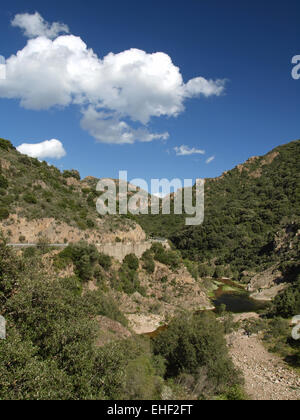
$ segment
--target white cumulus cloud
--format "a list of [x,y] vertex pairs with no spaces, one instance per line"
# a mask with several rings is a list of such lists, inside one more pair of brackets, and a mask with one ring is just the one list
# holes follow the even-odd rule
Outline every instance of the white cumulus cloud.
[[23,28],[27,36],[31,37],[23,49],[6,59],[6,81],[0,80],[0,98],[18,99],[22,107],[34,110],[45,110],[55,107],[66,107],[73,104],[79,105],[83,116],[80,125],[100,142],[120,144],[149,141],[168,138],[168,133],[151,133],[147,126],[153,117],[175,117],[184,111],[186,99],[197,97],[220,96],[225,90],[225,80],[207,80],[202,77],[197,77],[185,83],[179,68],[175,65],[167,54],[160,52],[150,54],[144,51],[132,48],[117,54],[111,53],[101,58],[96,55],[93,50],[88,48],[82,39],[73,35],[56,36],[61,32],[68,32],[68,27],[57,23],[50,25],[38,13],[17,15],[13,21],[13,25]]
[[161,139],[165,140],[169,138],[169,134],[167,132],[159,134],[152,134],[144,127],[136,129],[131,127],[125,122],[121,120],[113,113],[106,113],[101,111],[97,111],[93,106],[89,106],[86,110],[83,111],[83,117],[81,123],[82,128],[89,132],[94,138],[100,142],[114,144],[132,144],[136,141],[145,142],[150,142],[156,139]]
[[51,140],[47,140],[40,143],[34,144],[23,143],[23,144],[16,148],[21,153],[27,155],[34,158],[43,159],[49,158],[56,159],[60,159],[67,155],[62,143],[56,139]]
[[67,25],[61,23],[55,22],[51,24],[45,21],[41,15],[37,11],[33,14],[26,13],[22,14],[17,14],[11,22],[12,26],[21,28],[24,31],[24,35],[29,38],[36,38],[34,37],[44,36],[48,38],[56,38],[59,34],[64,33],[69,33],[69,29]]
[[182,146],[173,148],[175,151],[177,156],[188,156],[196,154],[199,154],[204,155],[205,153],[205,151],[200,149],[192,148],[188,147],[190,146],[183,145]]

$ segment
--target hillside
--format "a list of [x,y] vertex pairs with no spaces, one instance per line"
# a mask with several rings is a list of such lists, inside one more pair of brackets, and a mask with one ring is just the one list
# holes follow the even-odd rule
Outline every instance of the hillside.
[[76,242],[82,240],[93,243],[114,242],[117,238],[123,240],[139,241],[145,238],[144,232],[133,221],[117,216],[109,216],[101,217],[96,210],[96,203],[97,197],[96,186],[97,180],[93,178],[80,179],[80,174],[75,170],[61,172],[58,168],[20,154],[9,141],[0,138],[0,228],[12,243],[36,243],[43,238],[52,243]]
[[[148,234],[165,236],[171,240],[184,256],[201,263],[201,274],[210,274],[211,267],[218,268],[219,275],[225,272],[248,283],[251,276],[266,269],[275,263],[299,260],[299,235],[300,197],[300,140],[276,148],[265,156],[251,158],[245,163],[225,173],[219,178],[206,180],[205,193],[205,221],[203,225],[196,227],[184,227],[184,216],[141,216],[136,219]],[[280,235],[285,236],[285,232],[290,230],[294,237],[291,241],[294,245],[288,242],[285,252],[279,252],[277,240]]]
[[[299,141],[279,148],[262,158],[254,158],[217,179],[206,180],[206,220],[202,227],[184,228],[184,216],[99,217],[95,209],[97,179],[91,177],[81,180],[77,171],[64,171],[19,154],[7,140],[0,140],[0,227],[9,242],[39,243],[39,247],[13,249],[0,237],[0,314],[7,320],[7,339],[0,341],[0,399],[196,399],[245,399],[243,380],[235,353],[231,357],[224,336],[241,327],[236,337],[248,331],[261,331],[268,338],[267,345],[289,359],[292,366],[299,365],[299,348],[289,341],[290,334],[287,320],[278,320],[277,315],[288,319],[300,310],[300,283],[296,281],[299,270]],[[223,275],[245,281],[250,292],[255,293],[278,287],[271,309],[264,314],[271,318],[250,326],[235,324],[232,315],[220,309],[218,316],[212,312],[215,286]],[[101,253],[94,244],[112,242],[119,246],[121,242],[145,240],[146,235],[137,220],[149,234],[169,237],[174,243],[153,242],[140,259],[132,253],[120,261]],[[47,242],[65,244],[64,249],[47,247]],[[294,393],[288,392],[287,399],[293,398]],[[225,290],[232,290],[233,282]]]

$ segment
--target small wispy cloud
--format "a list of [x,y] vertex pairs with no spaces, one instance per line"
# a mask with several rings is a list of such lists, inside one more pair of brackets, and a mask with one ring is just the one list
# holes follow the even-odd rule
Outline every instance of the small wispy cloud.
[[215,156],[213,156],[211,157],[206,160],[206,164],[210,164],[211,163],[215,160]]
[[31,38],[39,37],[43,36],[47,38],[52,39],[56,38],[59,34],[64,33],[69,33],[69,29],[67,25],[57,22],[50,24],[44,20],[42,16],[37,12],[33,14],[26,13],[22,14],[17,14],[14,18],[11,23],[13,27],[18,27],[23,30],[26,37]]
[[33,158],[44,159],[49,158],[56,159],[60,159],[66,156],[66,152],[64,148],[62,143],[56,139],[48,140],[40,143],[32,144],[24,143],[16,148],[20,153],[24,154]]
[[174,149],[176,153],[177,156],[188,156],[196,154],[199,154],[204,155],[205,153],[205,151],[200,149],[194,148],[189,148],[191,147],[184,145],[179,146],[181,147],[175,147]]

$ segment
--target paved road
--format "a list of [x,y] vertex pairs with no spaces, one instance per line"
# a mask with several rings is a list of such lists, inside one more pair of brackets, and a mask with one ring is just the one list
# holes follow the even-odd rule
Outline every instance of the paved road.
[[[39,247],[44,245],[34,244],[8,244],[6,245],[11,247],[18,248],[22,248]],[[58,248],[65,248],[69,246],[69,244],[48,244],[45,246],[49,247]]]

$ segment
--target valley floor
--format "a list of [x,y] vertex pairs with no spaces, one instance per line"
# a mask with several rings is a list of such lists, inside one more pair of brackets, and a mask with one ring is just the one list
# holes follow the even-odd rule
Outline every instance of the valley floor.
[[[300,377],[287,366],[279,357],[268,352],[263,345],[258,336],[254,336],[248,337],[243,330],[231,333],[227,338],[231,356],[233,361],[237,368],[241,369],[245,378],[245,390],[250,399],[255,400],[300,400]],[[249,314],[250,317],[256,314]]]

